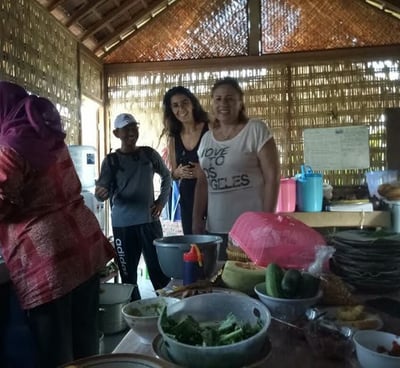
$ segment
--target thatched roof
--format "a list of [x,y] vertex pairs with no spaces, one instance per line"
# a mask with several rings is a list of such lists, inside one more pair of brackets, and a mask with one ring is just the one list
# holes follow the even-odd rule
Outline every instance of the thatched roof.
[[201,0],[36,0],[64,25],[85,46],[106,63],[122,63],[194,59],[278,53],[400,44],[400,0]]

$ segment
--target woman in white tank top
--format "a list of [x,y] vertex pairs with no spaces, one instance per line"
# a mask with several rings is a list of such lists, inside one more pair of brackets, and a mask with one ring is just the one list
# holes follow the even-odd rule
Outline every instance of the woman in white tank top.
[[274,139],[271,132],[266,123],[258,119],[250,119],[246,116],[243,98],[243,92],[236,80],[229,76],[216,82],[212,89],[212,105],[214,120],[209,131],[202,138],[198,151],[199,161],[204,174],[197,179],[193,217],[193,227],[194,233],[211,233],[221,235],[225,241],[220,254],[220,259],[226,259],[226,248],[227,236],[235,221],[241,214],[247,211],[257,211],[274,212],[278,196],[280,175],[279,157]]

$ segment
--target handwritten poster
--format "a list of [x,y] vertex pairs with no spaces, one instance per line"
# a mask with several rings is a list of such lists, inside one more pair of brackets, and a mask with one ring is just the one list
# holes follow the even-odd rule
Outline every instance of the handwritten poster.
[[325,128],[304,129],[304,155],[305,163],[313,168],[313,170],[332,170],[355,169],[364,169],[370,166],[368,126],[349,126],[345,127]]

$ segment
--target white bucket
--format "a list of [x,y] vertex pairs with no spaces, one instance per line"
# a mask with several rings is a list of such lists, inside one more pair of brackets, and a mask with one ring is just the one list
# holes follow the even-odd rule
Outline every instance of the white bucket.
[[100,287],[99,302],[99,328],[105,335],[112,334],[123,331],[128,328],[121,312],[123,306],[130,302],[132,292],[135,286],[130,284],[101,283]]

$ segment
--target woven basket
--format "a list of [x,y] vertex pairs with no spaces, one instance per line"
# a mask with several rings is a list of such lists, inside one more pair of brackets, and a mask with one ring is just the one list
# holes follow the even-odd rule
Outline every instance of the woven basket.
[[228,260],[246,262],[251,262],[251,261],[246,254],[240,247],[236,246],[233,245],[231,239],[229,239],[226,251],[227,253],[227,258]]

